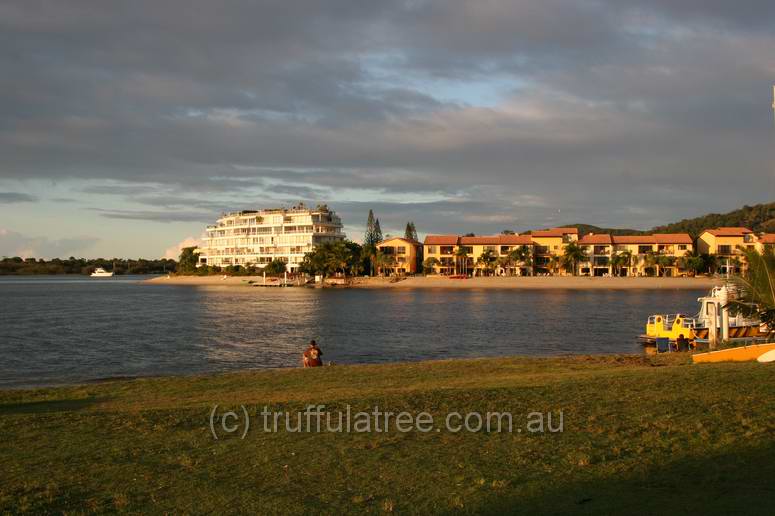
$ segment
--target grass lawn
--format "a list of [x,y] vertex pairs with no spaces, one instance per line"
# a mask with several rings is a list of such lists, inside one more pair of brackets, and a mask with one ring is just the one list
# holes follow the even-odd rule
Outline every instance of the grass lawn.
[[[690,365],[684,355],[656,357],[634,356],[484,359],[371,366],[338,366],[307,370],[276,370],[201,377],[139,379],[53,389],[0,392],[0,512],[286,513],[395,513],[654,514],[772,514],[775,492],[775,366],[754,363]],[[264,432],[256,419],[243,440],[237,433],[212,437],[209,419],[213,405],[253,414],[267,405],[276,410],[303,410],[308,404],[324,404],[330,412],[352,405],[352,411],[374,409],[432,413],[437,426],[442,426],[447,412],[512,412],[514,432],[450,432],[314,433]],[[563,433],[531,433],[524,430],[528,412],[558,413],[563,410]]]

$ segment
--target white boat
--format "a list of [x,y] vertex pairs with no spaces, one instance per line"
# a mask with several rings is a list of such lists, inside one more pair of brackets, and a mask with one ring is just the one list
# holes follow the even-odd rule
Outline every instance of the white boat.
[[106,271],[106,270],[100,267],[98,267],[92,272],[90,276],[93,277],[111,277],[113,276],[113,272]]

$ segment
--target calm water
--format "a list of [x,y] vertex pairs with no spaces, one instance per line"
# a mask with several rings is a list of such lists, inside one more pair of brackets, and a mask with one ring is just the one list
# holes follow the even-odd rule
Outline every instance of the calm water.
[[250,289],[217,287],[151,286],[136,283],[137,277],[105,279],[58,277],[0,277],[0,388],[70,383],[122,376],[171,375],[253,368],[298,366],[300,353],[309,338],[316,338],[322,346],[325,360],[340,363],[365,363],[482,356],[641,352],[636,336],[642,332],[647,315],[657,312],[695,312],[700,291],[497,291]]

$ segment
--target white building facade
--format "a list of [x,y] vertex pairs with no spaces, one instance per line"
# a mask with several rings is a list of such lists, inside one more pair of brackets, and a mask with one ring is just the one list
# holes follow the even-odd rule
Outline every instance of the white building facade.
[[276,259],[284,261],[289,272],[295,272],[303,260],[304,254],[310,252],[317,246],[326,242],[341,241],[345,239],[340,218],[324,204],[312,210],[301,204],[289,209],[285,208],[235,212],[223,214],[214,225],[207,226],[203,245],[199,252],[198,264],[223,267],[233,265],[262,267]]

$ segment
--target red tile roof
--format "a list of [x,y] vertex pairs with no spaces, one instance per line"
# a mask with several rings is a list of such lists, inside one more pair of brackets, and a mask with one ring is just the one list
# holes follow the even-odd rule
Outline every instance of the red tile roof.
[[657,244],[691,244],[693,243],[692,239],[689,234],[685,233],[677,233],[675,234],[654,234],[653,236]]
[[714,236],[741,236],[752,233],[752,230],[742,227],[721,227],[713,229],[708,229],[705,231]]
[[460,245],[528,245],[532,244],[532,238],[528,235],[494,235],[490,236],[460,237]]
[[568,234],[578,234],[578,228],[551,228],[553,229],[533,231],[531,236],[538,237],[561,237]]
[[656,243],[655,236],[651,235],[615,235],[611,237],[614,244],[652,244]]
[[610,245],[612,242],[611,235],[607,234],[588,234],[580,239],[579,244],[582,245]]
[[763,244],[775,244],[775,234],[764,234],[760,237],[759,242]]
[[424,245],[457,245],[459,238],[457,235],[427,235],[424,241]]
[[377,244],[377,246],[380,246],[388,242],[395,240],[400,240],[404,242],[408,243],[412,245],[422,245],[421,243],[415,240],[402,237],[391,237],[385,239]]

